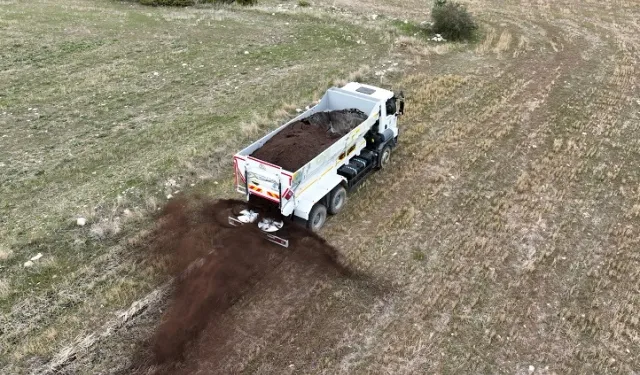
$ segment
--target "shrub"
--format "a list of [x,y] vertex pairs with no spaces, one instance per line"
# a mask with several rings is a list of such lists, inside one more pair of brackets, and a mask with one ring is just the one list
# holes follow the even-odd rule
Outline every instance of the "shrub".
[[307,0],[299,0],[298,3],[299,6],[302,7],[307,7],[311,5],[309,1]]
[[432,28],[433,32],[443,35],[446,39],[455,40],[471,39],[478,27],[464,5],[444,0],[436,0],[432,12],[433,25]]

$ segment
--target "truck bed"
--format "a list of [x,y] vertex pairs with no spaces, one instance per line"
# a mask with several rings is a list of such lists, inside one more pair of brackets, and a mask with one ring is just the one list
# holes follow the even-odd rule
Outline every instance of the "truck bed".
[[280,166],[285,170],[296,171],[367,119],[368,115],[356,108],[323,112],[317,112],[308,117],[290,124],[272,137],[261,147],[250,155],[254,158]]
[[[311,118],[316,113],[350,110],[356,109],[364,113],[366,117],[362,119],[361,123],[371,118],[378,113],[377,101],[368,95],[356,93],[338,88],[329,88],[325,94],[317,105],[302,113],[273,131],[267,134],[244,149],[239,152],[236,156],[243,157],[251,156],[261,161],[260,157],[254,156],[254,153],[265,145],[270,140],[289,127],[289,125]],[[293,173],[302,168],[294,169],[289,169],[279,166],[285,170]],[[357,124],[352,128],[348,130],[351,131],[360,124]],[[319,150],[317,157],[324,151]],[[290,152],[294,152],[297,150],[286,150]],[[278,165],[277,163],[269,163],[271,164]]]
[[[334,176],[340,178],[337,174],[327,173],[336,170],[364,147],[366,143],[363,137],[379,118],[380,104],[378,100],[368,95],[339,88],[330,88],[318,104],[271,132],[234,155],[235,183],[237,191],[249,195],[253,194],[279,204],[283,215],[289,215],[296,205],[305,195],[315,191],[312,186],[323,177]],[[311,141],[282,145],[282,140],[297,133],[306,133],[310,129],[315,127],[316,131],[329,130],[324,138],[301,135],[301,139],[311,139]],[[332,121],[331,112],[349,114],[350,121]],[[269,143],[266,154],[259,150]]]

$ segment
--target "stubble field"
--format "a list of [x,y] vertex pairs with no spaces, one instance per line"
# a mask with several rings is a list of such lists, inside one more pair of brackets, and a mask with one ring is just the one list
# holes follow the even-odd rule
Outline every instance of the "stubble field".
[[[194,373],[383,373],[628,374],[640,371],[640,272],[639,237],[640,197],[639,146],[640,88],[638,81],[640,10],[636,2],[556,1],[468,1],[483,28],[480,40],[472,44],[440,44],[397,32],[391,17],[416,25],[429,16],[421,2],[336,1],[315,3],[304,9],[268,3],[251,10],[238,8],[160,9],[81,0],[64,2],[2,3],[2,73],[0,107],[2,182],[2,355],[1,366],[12,374],[42,370],[59,360],[61,372],[73,373],[127,373],[133,348],[151,335],[167,299],[162,267],[127,249],[150,223],[149,213],[177,190],[197,190],[216,198],[230,195],[228,161],[236,149],[321,93],[330,81],[355,77],[359,69],[364,80],[406,90],[408,112],[401,120],[401,143],[390,168],[376,175],[351,198],[344,214],[331,219],[321,234],[367,282],[335,276],[286,256],[211,326],[201,331],[181,371]],[[220,324],[234,331],[221,342],[212,341]],[[80,229],[74,224],[78,214],[90,218],[90,224]],[[27,269],[22,264],[39,251],[44,256]],[[115,315],[128,309],[136,316]]]

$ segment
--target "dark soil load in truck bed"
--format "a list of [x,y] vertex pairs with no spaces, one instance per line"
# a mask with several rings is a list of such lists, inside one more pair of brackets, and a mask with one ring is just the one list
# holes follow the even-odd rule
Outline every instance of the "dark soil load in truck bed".
[[367,114],[357,109],[347,109],[325,112],[318,112],[308,117],[287,126],[269,140],[260,148],[255,151],[251,156],[260,160],[274,164],[292,172],[296,171],[353,129],[367,119]]

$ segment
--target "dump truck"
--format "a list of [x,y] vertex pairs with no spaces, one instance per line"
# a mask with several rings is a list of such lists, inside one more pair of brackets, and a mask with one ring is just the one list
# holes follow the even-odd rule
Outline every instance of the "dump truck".
[[[249,204],[244,209],[229,216],[229,224],[236,226],[257,224],[268,240],[285,247],[290,246],[284,230],[286,222],[296,222],[315,232],[322,228],[328,216],[338,214],[347,203],[347,195],[362,183],[366,177],[386,166],[398,142],[398,119],[404,112],[404,96],[382,88],[356,82],[350,82],[342,87],[330,87],[318,103],[240,151],[233,156],[235,190],[244,196],[247,203],[257,201],[275,208],[266,216]],[[307,162],[300,166],[292,165],[286,168],[271,161],[256,157],[263,148],[276,141],[281,142],[275,152],[282,157],[295,156],[308,151],[314,140],[304,140],[303,146],[282,149],[282,139],[293,136],[305,138],[306,132],[319,132],[318,128],[312,128],[311,119],[331,119],[334,113],[341,113],[353,120],[349,129],[342,129],[343,133],[334,130],[335,124],[328,126],[326,130],[331,141]]]

